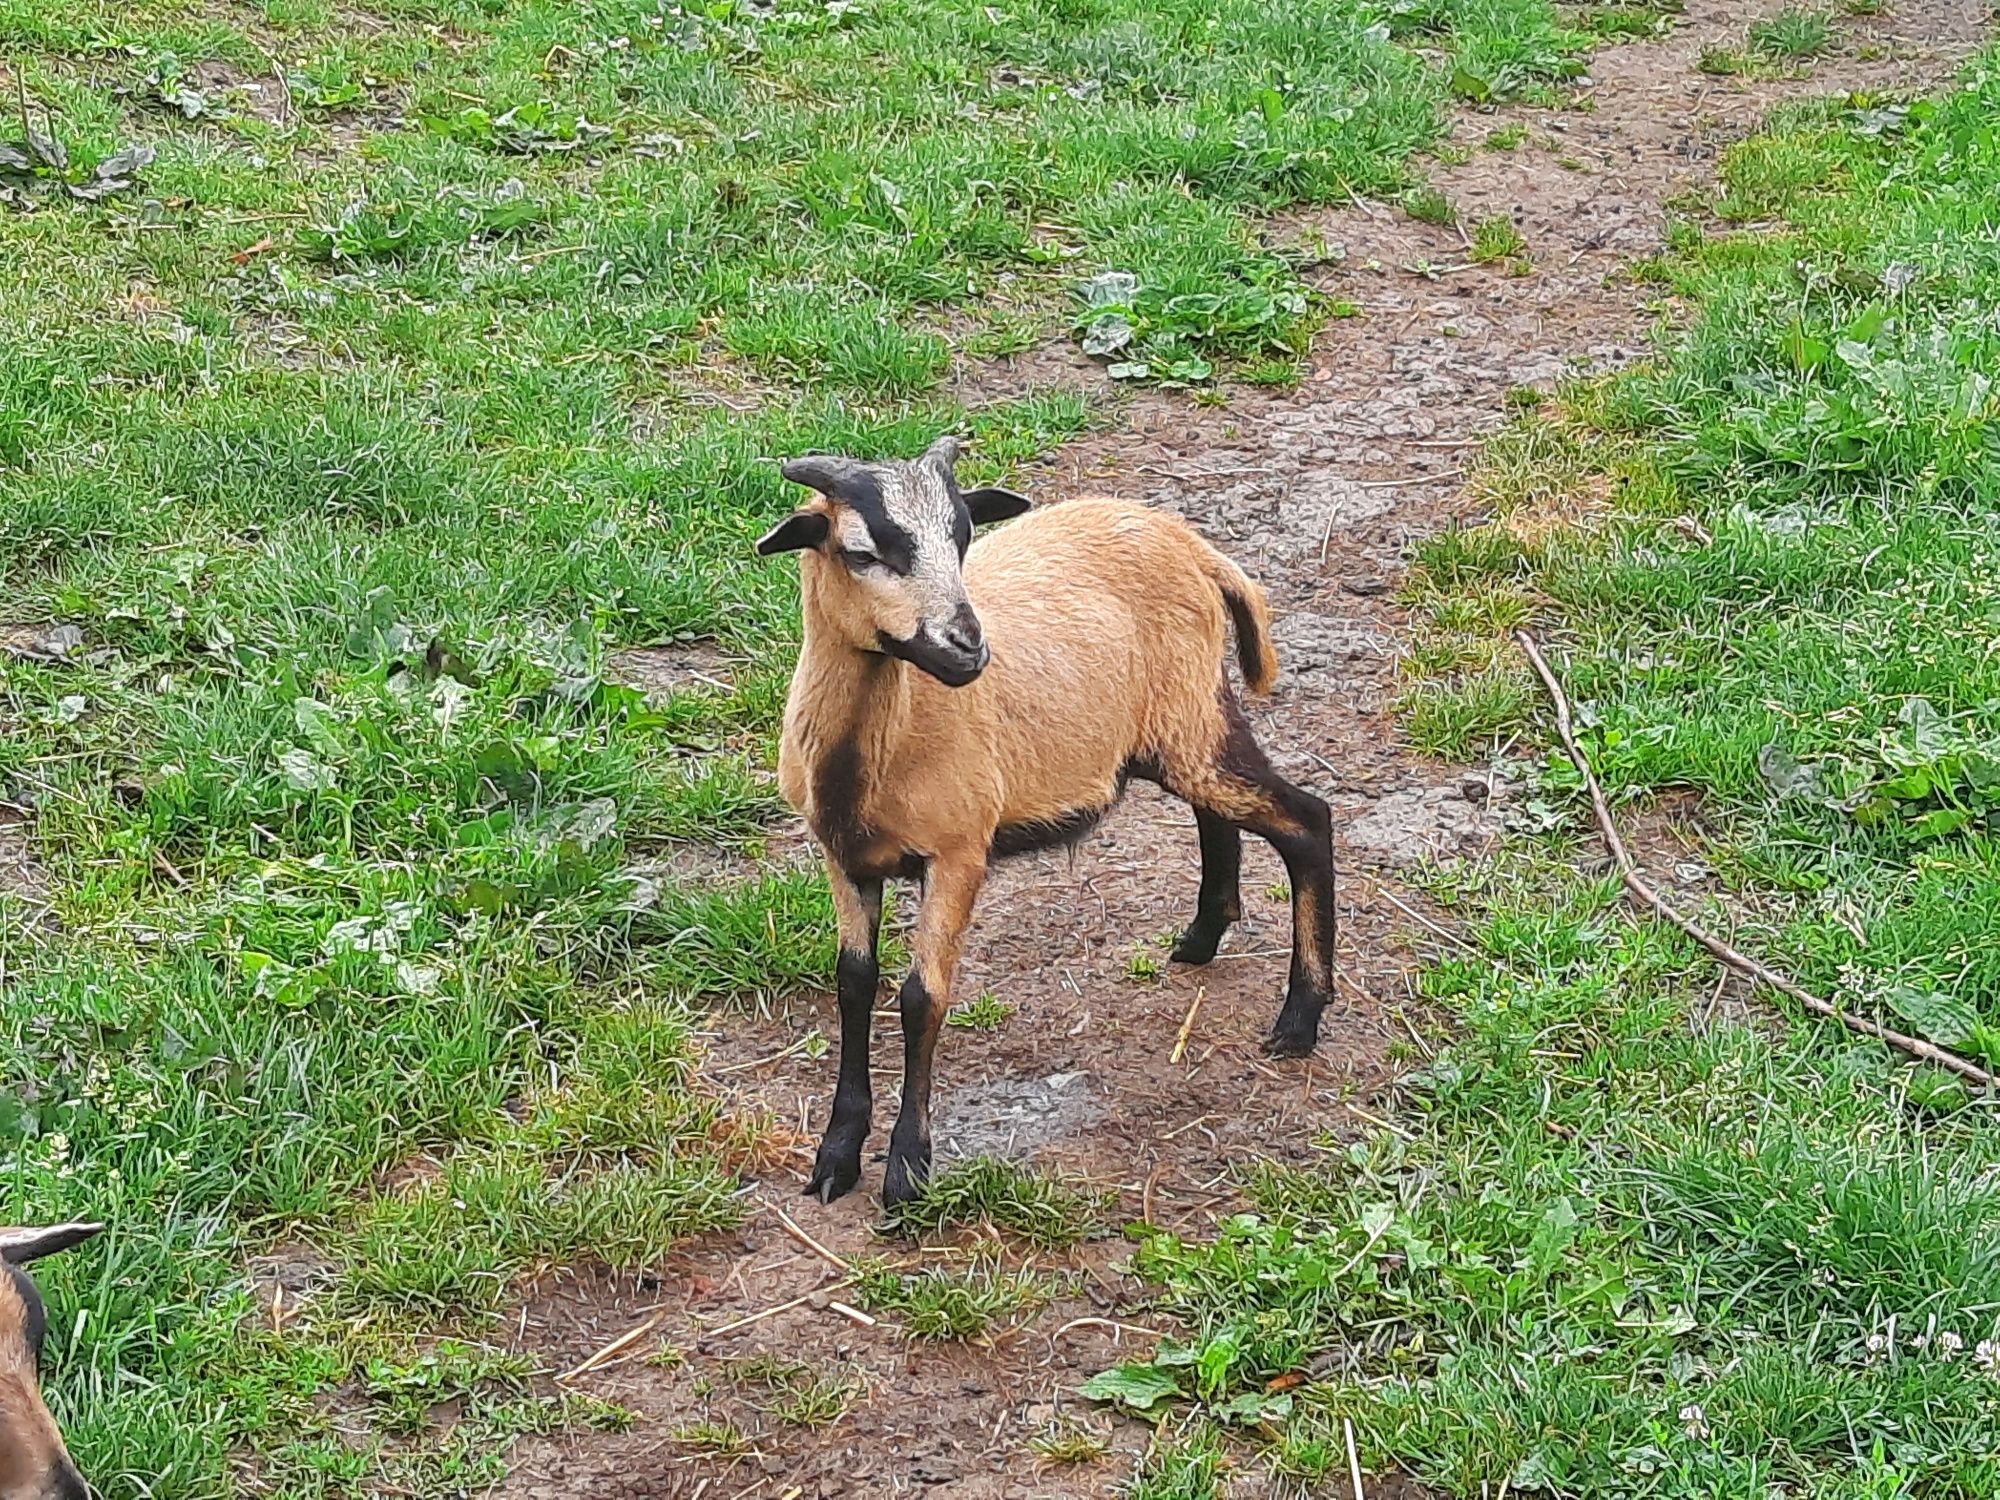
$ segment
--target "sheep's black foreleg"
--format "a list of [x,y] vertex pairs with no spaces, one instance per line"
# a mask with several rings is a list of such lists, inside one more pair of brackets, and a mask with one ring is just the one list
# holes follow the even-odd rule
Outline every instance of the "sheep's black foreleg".
[[1227,930],[1241,915],[1240,879],[1241,833],[1237,826],[1225,818],[1197,806],[1195,813],[1200,840],[1201,877],[1195,918],[1181,936],[1171,955],[1173,962],[1201,965],[1212,961]]
[[982,840],[975,851],[934,858],[927,869],[925,894],[915,937],[913,967],[901,990],[899,1000],[905,1052],[905,1067],[900,1111],[892,1133],[883,1191],[884,1205],[892,1207],[914,1198],[929,1175],[932,1155],[930,1108],[935,1048],[950,1003],[951,987],[971,913],[985,877],[987,841]]
[[806,1192],[827,1203],[855,1188],[861,1174],[861,1152],[871,1125],[872,1093],[869,1068],[873,1010],[879,982],[879,939],[883,886],[881,879],[855,879],[836,866],[829,865],[829,879],[839,923],[838,990],[841,1030],[838,1078],[830,1118]]

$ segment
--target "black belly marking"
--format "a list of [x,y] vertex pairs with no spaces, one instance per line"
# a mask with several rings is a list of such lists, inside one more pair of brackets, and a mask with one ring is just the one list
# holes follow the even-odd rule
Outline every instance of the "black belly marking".
[[989,861],[1061,847],[1074,847],[1082,841],[1122,799],[1131,779],[1160,782],[1164,774],[1152,756],[1130,757],[1119,770],[1112,802],[1101,805],[1071,809],[1047,819],[1001,825],[996,831],[989,850]]
[[1048,819],[1002,825],[996,830],[989,851],[989,859],[1000,859],[1059,847],[1074,846],[1090,833],[1110,810],[1108,805],[1070,810]]

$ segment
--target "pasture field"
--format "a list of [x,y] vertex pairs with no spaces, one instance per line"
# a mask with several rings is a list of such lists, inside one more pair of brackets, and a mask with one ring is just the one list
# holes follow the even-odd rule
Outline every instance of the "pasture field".
[[[1046,0],[1015,4],[455,0],[0,2],[0,183],[0,567],[11,651],[0,661],[0,789],[11,861],[0,876],[0,1125],[9,1216],[110,1220],[103,1248],[52,1267],[54,1400],[79,1462],[108,1496],[470,1494],[498,1474],[512,1433],[626,1419],[615,1407],[530,1392],[527,1365],[480,1342],[524,1269],[584,1257],[630,1266],[739,1215],[738,1170],[759,1158],[759,1121],[721,1117],[691,1069],[690,1003],[825,983],[831,916],[818,879],[789,870],[726,886],[647,873],[688,842],[756,855],[777,810],[767,771],[793,638],[790,570],[751,565],[748,543],[790,499],[767,458],[817,447],[907,452],[958,426],[990,474],[1083,430],[1112,384],[977,401],[953,374],[1085,324],[1126,383],[1287,382],[1324,307],[1296,276],[1312,247],[1265,244],[1259,216],[1287,205],[1402,192],[1452,93],[1548,90],[1576,72],[1586,37],[1543,0],[1447,0],[1424,6]],[[740,662],[730,682],[651,699],[605,675],[613,648],[712,639]]]
[[[819,878],[792,860],[769,769],[795,639],[793,569],[755,563],[749,544],[792,501],[770,458],[815,448],[910,454],[955,428],[984,480],[1091,439],[1136,399],[1206,416],[1291,391],[1331,327],[1398,336],[1326,289],[1309,211],[1346,205],[1463,240],[1467,275],[1530,277],[1540,248],[1503,217],[1465,224],[1430,172],[1476,149],[1578,170],[1564,142],[1470,112],[1571,101],[1599,45],[1650,40],[1680,7],[1515,0],[580,0],[0,0],[0,1220],[105,1218],[104,1239],[48,1266],[51,1400],[81,1467],[110,1500],[480,1495],[505,1482],[516,1438],[621,1434],[642,1415],[551,1372],[504,1337],[531,1274],[582,1263],[632,1271],[744,1219],[750,1183],[790,1171],[791,1124],[730,1106],[703,1068],[700,1023],[829,984],[833,918]],[[1174,1336],[1089,1389],[1159,1426],[1135,1475],[1045,1482],[1196,1500],[1260,1485],[1344,1494],[1350,1458],[1449,1495],[1967,1497],[2000,1489],[2000,1132],[1959,1082],[1724,983],[1695,948],[1620,906],[1509,630],[1532,623],[1568,676],[1592,755],[1652,869],[1723,929],[1825,994],[2000,1068],[2000,474],[1991,452],[2000,291],[2000,65],[1988,56],[1932,97],[1806,97],[1721,156],[1715,189],[1672,202],[1662,249],[1619,273],[1660,300],[1658,356],[1630,372],[1532,393],[1469,465],[1460,524],[1414,544],[1403,580],[1404,731],[1417,757],[1518,762],[1528,782],[1498,851],[1407,876],[1451,930],[1423,964],[1391,1113],[1292,1163],[1238,1162],[1239,1217],[1133,1238],[1134,1312]],[[854,1299],[915,1340],[1002,1332],[1065,1292],[1053,1273],[982,1260],[963,1273],[882,1259],[857,1273]],[[912,1233],[977,1223],[1050,1255],[1138,1215],[1129,1195],[975,1162],[911,1213]],[[1798,85],[1880,6],[1736,8],[1698,65],[1719,89]],[[866,1392],[841,1374],[769,1361],[732,1368],[801,1434],[832,1429]],[[1036,1439],[1050,1474],[1093,1474],[1105,1444],[1086,1423]],[[688,1452],[735,1460],[751,1440],[719,1422],[676,1434]],[[965,998],[959,1044],[1012,1023],[1004,994]]]
[[[1453,1495],[1507,1475],[1516,1491],[1598,1496],[1984,1496],[2000,1485],[2000,1141],[1992,1104],[1954,1076],[1746,990],[1678,932],[1632,915],[1603,866],[1575,773],[1558,748],[1535,768],[1528,832],[1491,867],[1436,872],[1432,895],[1463,916],[1466,943],[1429,967],[1423,990],[1449,1019],[1448,1040],[1415,1073],[1400,1126],[1331,1152],[1322,1168],[1255,1175],[1256,1209],[1211,1243],[1150,1240],[1138,1256],[1198,1334],[1167,1363],[1125,1372],[1142,1395],[1161,1383],[1225,1411],[1325,1347],[1349,1348],[1343,1378],[1312,1388],[1280,1440],[1280,1463],[1310,1477],[1344,1474],[1343,1418],[1362,1431],[1370,1465],[1389,1458]],[[1585,747],[1654,873],[1721,931],[1852,1011],[2000,1066],[2000,664],[2000,469],[1994,459],[2000,73],[1989,53],[1958,88],[1926,101],[1845,98],[1798,103],[1724,155],[1714,195],[1677,205],[1666,253],[1634,271],[1687,299],[1690,323],[1648,368],[1564,390],[1490,443],[1471,487],[1488,518],[1420,544],[1406,589],[1417,623],[1408,724],[1419,745],[1462,760],[1548,720],[1548,707],[1509,633],[1525,623],[1558,640]]]

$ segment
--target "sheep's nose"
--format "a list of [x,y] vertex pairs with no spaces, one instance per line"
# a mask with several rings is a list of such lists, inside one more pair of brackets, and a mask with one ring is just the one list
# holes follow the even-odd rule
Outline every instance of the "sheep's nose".
[[969,658],[984,659],[987,653],[983,630],[977,617],[969,606],[961,606],[943,632],[944,643]]

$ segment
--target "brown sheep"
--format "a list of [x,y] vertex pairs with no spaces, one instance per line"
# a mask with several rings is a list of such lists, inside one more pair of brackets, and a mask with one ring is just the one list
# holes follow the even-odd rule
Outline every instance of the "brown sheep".
[[1246,829],[1270,841],[1286,862],[1294,897],[1294,946],[1288,991],[1268,1048],[1281,1056],[1311,1052],[1334,973],[1334,887],[1329,814],[1324,802],[1276,775],[1256,743],[1223,667],[1231,624],[1246,686],[1267,693],[1276,671],[1263,592],[1178,518],[1121,500],[1081,499],[1048,508],[973,543],[973,527],[1022,515],[1030,503],[998,488],[960,492],[953,473],[959,443],[947,436],[913,463],[810,456],[785,463],[785,476],[819,493],[758,543],[760,554],[802,553],[803,644],[784,719],[780,789],[806,819],[826,857],[839,926],[840,1063],[832,1114],[808,1189],[828,1202],[857,1185],[872,1106],[868,1056],[884,878],[923,881],[912,971],[900,991],[906,1073],[883,1186],[890,1206],[912,1198],[929,1172],[932,1059],[968,922],[991,859],[1077,841],[1116,803],[1130,778],[1153,781],[1194,807],[1203,858],[1197,911],[1172,957],[1206,964],[1239,912],[1240,833]]
[[37,1376],[47,1322],[43,1301],[24,1266],[41,1257],[78,1244],[101,1232],[101,1224],[75,1224],[44,1228],[0,1228],[0,1500],[87,1500],[89,1489],[70,1460],[64,1442],[40,1395]]

